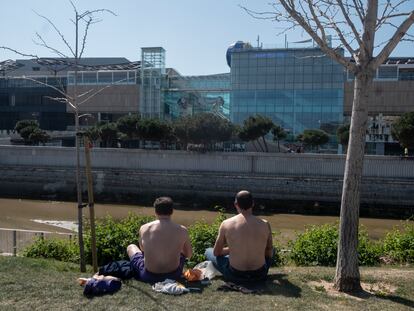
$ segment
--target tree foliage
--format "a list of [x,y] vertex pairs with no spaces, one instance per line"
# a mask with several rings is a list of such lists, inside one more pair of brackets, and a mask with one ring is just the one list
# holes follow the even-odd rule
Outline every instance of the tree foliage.
[[166,139],[171,131],[171,127],[165,122],[161,120],[152,118],[150,119],[143,119],[137,123],[137,127],[138,131],[137,130],[138,137],[144,140],[153,141],[157,141],[159,142]]
[[398,120],[393,123],[392,128],[392,135],[394,139],[398,140],[402,147],[410,149],[414,149],[414,112],[410,112],[402,115]]
[[116,123],[113,122],[109,122],[99,126],[99,136],[101,139],[103,143],[104,147],[109,148],[116,147],[116,143],[118,136],[118,131]]
[[21,120],[16,123],[15,127],[15,131],[22,137],[25,143],[26,144],[30,144],[37,145],[40,143],[44,144],[48,141],[50,140],[50,136],[44,131],[40,129],[39,124],[37,120]]
[[210,150],[215,143],[227,141],[231,139],[235,128],[231,122],[216,115],[209,113],[201,113],[193,116],[182,117],[174,122],[173,127],[174,134],[183,147],[186,148],[188,143],[198,144],[202,144],[204,148]]
[[131,139],[138,138],[138,125],[140,121],[140,116],[136,114],[131,114],[133,115],[127,115],[122,117],[117,120],[117,127],[120,132],[126,135],[128,139]]
[[280,126],[275,124],[272,129],[271,132],[273,136],[273,140],[276,141],[277,141],[278,146],[278,150],[280,153],[280,140],[285,139],[287,136],[287,134],[284,129]]
[[[268,152],[268,149],[265,137],[273,127],[274,125],[271,119],[260,115],[255,115],[248,118],[243,122],[243,126],[240,131],[239,134],[240,139],[244,141],[252,141],[252,142],[256,148],[255,141],[259,146],[262,152]],[[260,138],[262,139],[263,145],[260,142]]]
[[325,144],[329,142],[329,138],[328,134],[321,130],[315,129],[308,129],[298,136],[298,140],[302,142],[302,143],[307,146],[320,148],[318,147]]
[[348,145],[350,132],[350,125],[348,124],[346,124],[339,127],[338,128],[336,134],[337,134],[337,138],[340,144],[346,146]]

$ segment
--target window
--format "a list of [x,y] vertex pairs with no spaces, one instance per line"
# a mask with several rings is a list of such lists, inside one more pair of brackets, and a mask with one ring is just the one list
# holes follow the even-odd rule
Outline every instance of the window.
[[398,67],[396,66],[380,66],[378,69],[378,79],[397,79],[398,73]]

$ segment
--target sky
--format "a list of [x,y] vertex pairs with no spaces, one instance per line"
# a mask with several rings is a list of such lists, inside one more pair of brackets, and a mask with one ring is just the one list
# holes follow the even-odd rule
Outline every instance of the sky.
[[[118,15],[101,14],[102,21],[92,26],[89,32],[84,57],[125,57],[131,61],[140,60],[140,47],[163,46],[166,50],[166,66],[174,68],[184,75],[198,75],[230,72],[224,56],[229,45],[239,40],[250,42],[256,46],[258,35],[263,45],[284,45],[284,36],[277,36],[282,25],[266,20],[254,19],[239,6],[244,6],[257,11],[269,10],[268,0],[116,0],[73,0],[79,12],[101,8],[110,9]],[[42,35],[48,44],[60,50],[67,51],[50,25],[36,14],[36,12],[50,18],[70,42],[74,42],[74,27],[69,19],[74,15],[69,0],[2,0],[2,17],[0,21],[0,46],[7,46],[28,54],[34,54],[44,57],[56,56],[46,49],[33,43],[37,32]],[[413,43],[401,43],[392,56],[414,56]],[[310,38],[302,31],[288,32],[288,41],[297,41]],[[0,49],[0,60],[23,58],[13,53]]]

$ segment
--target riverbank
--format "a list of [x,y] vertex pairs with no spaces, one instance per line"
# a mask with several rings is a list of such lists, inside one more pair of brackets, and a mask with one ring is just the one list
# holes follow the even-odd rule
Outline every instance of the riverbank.
[[[42,201],[0,198],[0,228],[70,232],[69,230],[50,225],[46,223],[39,223],[38,220],[47,221],[63,221],[75,223],[77,219],[77,208],[75,202]],[[264,213],[258,208],[257,213],[263,218],[269,221],[278,241],[283,243],[294,238],[297,232],[302,232],[307,226],[338,222],[339,217],[335,216],[324,216],[278,213]],[[95,204],[96,218],[102,218],[109,215],[116,219],[126,218],[129,213],[138,215],[149,216],[154,214],[154,210],[150,207],[129,205],[101,204]],[[173,219],[177,222],[184,225],[189,226],[193,224],[197,221],[204,220],[211,224],[217,216],[217,212],[210,209],[204,209],[200,206],[196,209],[192,209],[184,207],[179,207],[174,211]],[[377,240],[381,238],[394,227],[401,224],[401,220],[389,219],[367,218],[361,218],[360,222],[366,229],[371,239]],[[87,208],[84,212],[85,217],[89,216]],[[233,215],[233,211],[229,210],[229,216]]]
[[22,258],[0,258],[1,289],[0,294],[0,310],[79,310],[83,309],[104,310],[204,310],[292,310],[410,310],[414,307],[414,269],[405,267],[393,267],[361,268],[361,278],[371,293],[367,292],[361,296],[337,295],[329,290],[325,290],[324,284],[331,281],[334,275],[334,268],[318,267],[287,267],[271,269],[269,279],[264,286],[261,294],[247,295],[236,292],[223,292],[216,290],[224,282],[220,279],[214,279],[211,285],[205,288],[202,293],[192,293],[176,297],[153,292],[149,285],[133,280],[125,282],[120,291],[112,295],[87,299],[82,294],[82,289],[75,280],[82,276],[90,276],[91,272],[82,274],[78,272],[79,266],[56,261]]

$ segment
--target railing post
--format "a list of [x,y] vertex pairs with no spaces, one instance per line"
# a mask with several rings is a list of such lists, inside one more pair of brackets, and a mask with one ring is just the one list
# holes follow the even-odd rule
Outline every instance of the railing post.
[[13,256],[16,257],[17,255],[17,231],[15,230],[13,230]]

